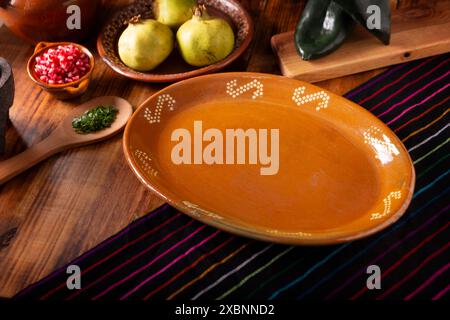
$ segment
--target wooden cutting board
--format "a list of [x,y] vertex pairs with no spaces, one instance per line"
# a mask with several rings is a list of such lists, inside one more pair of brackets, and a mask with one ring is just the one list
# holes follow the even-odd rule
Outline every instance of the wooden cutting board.
[[294,46],[294,31],[274,35],[271,39],[272,48],[277,56],[282,74],[288,77],[310,82],[316,82],[383,67],[443,53],[450,51],[450,0],[441,0],[399,10],[392,10],[392,25],[391,42],[389,46],[384,45],[359,25],[354,29],[342,46],[332,53],[324,57],[315,60],[305,61],[300,58]]

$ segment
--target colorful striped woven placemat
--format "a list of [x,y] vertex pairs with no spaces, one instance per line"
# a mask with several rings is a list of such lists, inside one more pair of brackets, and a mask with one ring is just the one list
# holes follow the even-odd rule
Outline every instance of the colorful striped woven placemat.
[[[365,107],[389,125],[405,144],[413,159],[417,176],[416,189],[413,200],[407,212],[396,224],[369,238],[339,245],[316,247],[293,247],[260,242],[234,236],[197,222],[165,204],[67,265],[76,264],[81,268],[82,290],[67,290],[66,285],[66,265],[17,295],[17,299],[52,299],[61,300],[84,299],[194,299],[270,299],[286,298],[293,299],[308,298],[331,299],[438,299],[449,296],[450,285],[449,240],[449,149],[448,118],[450,91],[450,54],[438,56],[395,66],[348,93],[346,97]],[[368,290],[366,285],[367,275],[366,270],[369,265],[378,265],[382,270],[381,290]]]

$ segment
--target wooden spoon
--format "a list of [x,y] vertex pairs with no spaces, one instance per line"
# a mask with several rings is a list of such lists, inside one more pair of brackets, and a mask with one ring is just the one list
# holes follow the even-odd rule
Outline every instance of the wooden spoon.
[[[104,140],[111,137],[123,129],[133,112],[133,108],[129,102],[121,98],[112,96],[105,96],[93,99],[73,109],[62,122],[47,138],[23,152],[4,161],[0,161],[0,184],[3,184],[12,178],[30,168],[41,161],[55,154],[72,148],[81,146]],[[72,121],[74,117],[79,116],[85,112],[99,105],[116,107],[119,111],[116,120],[112,123],[111,127],[93,133],[85,134],[77,134],[72,127]]]

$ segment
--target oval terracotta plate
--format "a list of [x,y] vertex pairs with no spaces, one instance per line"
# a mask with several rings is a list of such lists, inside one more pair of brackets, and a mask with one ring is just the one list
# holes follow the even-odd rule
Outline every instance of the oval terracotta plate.
[[182,58],[176,47],[171,55],[154,70],[147,72],[140,72],[127,67],[121,60],[117,52],[117,43],[120,36],[125,28],[124,22],[129,20],[134,16],[140,15],[144,18],[153,18],[152,7],[152,0],[136,0],[130,5],[119,12],[107,23],[98,37],[97,42],[97,47],[99,54],[105,63],[118,73],[126,77],[137,80],[147,82],[173,82],[209,73],[217,72],[230,64],[243,54],[248,47],[253,37],[253,23],[251,17],[238,1],[234,0],[199,0],[198,3],[206,5],[209,13],[213,16],[221,17],[229,22],[233,29],[235,34],[235,49],[223,60],[208,66],[202,67],[194,67],[187,64]]
[[257,239],[290,244],[327,244],[353,240],[375,233],[396,221],[405,211],[413,194],[415,175],[413,166],[405,147],[388,127],[366,110],[347,100],[310,84],[278,76],[248,73],[225,73],[194,78],[172,85],[149,98],[135,113],[126,128],[124,139],[125,154],[133,171],[144,184],[172,205],[192,217],[210,225],[237,234]]

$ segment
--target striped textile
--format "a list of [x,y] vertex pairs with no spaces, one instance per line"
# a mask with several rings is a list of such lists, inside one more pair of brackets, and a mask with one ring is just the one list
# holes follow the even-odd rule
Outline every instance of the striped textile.
[[[396,224],[369,238],[339,245],[316,247],[295,247],[264,243],[234,236],[197,222],[166,205],[157,209],[70,263],[80,265],[82,272],[82,289],[71,291],[66,288],[66,265],[17,295],[17,299],[69,300],[76,299],[194,299],[296,299],[307,298],[332,299],[440,299],[450,297],[449,202],[449,143],[450,53],[395,66],[345,95],[382,119],[404,142],[413,159],[417,176],[415,196],[407,212]],[[366,289],[367,266],[377,264],[382,270],[381,290]]]

